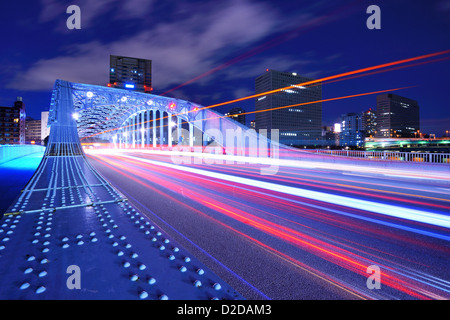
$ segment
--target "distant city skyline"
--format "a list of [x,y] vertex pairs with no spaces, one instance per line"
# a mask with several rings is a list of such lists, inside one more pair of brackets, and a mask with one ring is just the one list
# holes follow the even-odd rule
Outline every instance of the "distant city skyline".
[[[375,1],[381,9],[381,30],[369,30],[366,25],[368,3],[356,1],[340,1],[300,4],[294,1],[271,2],[250,0],[215,2],[179,1],[175,3],[135,0],[124,3],[114,0],[108,0],[109,6],[101,7],[89,1],[80,1],[83,27],[79,30],[67,30],[65,6],[56,0],[43,0],[30,3],[20,0],[3,4],[0,14],[0,34],[5,45],[0,56],[0,105],[10,105],[16,96],[22,96],[26,105],[27,115],[38,119],[41,112],[48,110],[54,81],[58,79],[106,86],[109,78],[109,55],[122,55],[152,60],[152,93],[166,95],[191,101],[205,106],[247,96],[254,92],[254,79],[268,68],[288,72],[294,72],[313,78],[319,78],[357,69],[449,49],[450,7],[447,0],[421,1]],[[406,86],[398,94],[420,102],[422,131],[442,135],[450,128],[450,93],[448,89],[447,72],[450,65],[449,56],[445,55],[431,62],[362,77],[323,85],[323,99]],[[361,112],[376,105],[376,95],[323,103],[323,125],[331,125],[339,120],[342,113]],[[223,114],[234,106],[239,106],[249,112],[254,110],[254,100],[248,100],[237,105],[229,105],[215,108]],[[248,114],[247,121],[253,120],[254,115]]]
[[6,106],[0,106],[0,145],[9,144],[25,144],[26,122],[25,103],[23,102],[22,97],[17,97],[12,105]]
[[109,81],[107,86],[110,87],[133,90],[148,93],[152,93],[152,60],[144,59],[137,57],[133,57],[110,55],[110,66]]

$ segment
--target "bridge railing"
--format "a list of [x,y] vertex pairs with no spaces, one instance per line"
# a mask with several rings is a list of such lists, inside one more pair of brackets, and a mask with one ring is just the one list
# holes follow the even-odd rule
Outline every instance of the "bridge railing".
[[450,153],[426,153],[404,152],[382,151],[370,151],[348,150],[335,150],[318,149],[314,150],[311,150],[311,152],[336,156],[340,156],[352,158],[362,158],[374,160],[398,161],[413,162],[433,163],[440,164],[450,164]]
[[40,145],[0,145],[0,163],[1,163],[30,154],[38,152],[42,152],[45,148],[44,146]]

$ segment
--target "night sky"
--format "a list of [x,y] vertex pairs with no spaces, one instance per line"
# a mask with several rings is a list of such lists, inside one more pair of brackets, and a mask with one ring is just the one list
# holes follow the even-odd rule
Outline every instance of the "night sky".
[[[105,85],[109,80],[109,54],[152,59],[154,94],[160,94],[215,68],[214,72],[167,94],[207,106],[254,94],[254,79],[268,68],[319,78],[380,64],[450,49],[450,0],[326,1],[279,1],[233,0],[210,1],[102,0],[16,0],[2,1],[0,13],[0,106],[11,106],[17,96],[22,96],[26,105],[27,116],[39,119],[41,111],[48,110],[52,88],[56,79],[101,85]],[[354,79],[323,85],[323,99],[401,87],[415,86],[395,93],[418,101],[421,108],[421,131],[441,135],[450,128],[450,82],[448,78],[450,59],[450,54],[439,57],[445,60]],[[323,125],[330,125],[338,121],[343,113],[362,111],[376,105],[376,95],[323,103]],[[381,30],[370,30],[366,27],[367,7],[374,4],[381,8]],[[81,8],[81,30],[68,30],[66,8],[73,3]],[[216,108],[222,114],[236,105],[253,112],[254,99]]]

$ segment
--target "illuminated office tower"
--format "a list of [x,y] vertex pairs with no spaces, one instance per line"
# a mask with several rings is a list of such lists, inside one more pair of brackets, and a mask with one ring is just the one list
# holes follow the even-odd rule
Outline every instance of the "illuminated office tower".
[[50,127],[48,126],[48,122],[49,112],[47,111],[43,111],[45,112],[41,112],[41,139],[43,140],[47,138],[50,134]]
[[339,135],[339,140],[340,146],[359,147],[363,147],[364,145],[366,132],[365,129],[364,118],[364,114],[348,113],[342,115],[341,131]]
[[12,107],[0,107],[0,144],[25,144],[25,106],[20,96],[14,103]]
[[37,120],[30,118],[26,118],[25,123],[25,143],[28,144],[38,144],[40,145],[42,140],[41,133],[41,120]]
[[257,94],[290,86],[295,86],[273,94],[263,95],[255,99],[255,110],[256,130],[267,129],[269,136],[271,129],[279,129],[279,142],[287,145],[300,146],[322,144],[322,102],[314,102],[322,100],[322,87],[320,83],[306,86],[300,84],[314,80],[294,73],[282,72],[268,69],[265,73],[255,79],[255,90]]
[[246,111],[243,109],[239,107],[234,107],[236,108],[232,108],[229,112],[225,113],[225,117],[226,116],[244,125],[246,125],[246,119],[245,115]]
[[110,55],[110,79],[108,85],[110,87],[133,90],[148,93],[152,92],[152,60],[149,60],[136,58],[121,56]]
[[420,121],[419,106],[417,101],[393,94],[383,94],[378,96],[377,97],[377,107],[376,111],[377,127],[376,137],[385,138],[414,138],[420,128]]
[[363,116],[363,127],[365,132],[365,136],[368,137],[374,137],[376,133],[376,115],[375,111],[372,110],[372,108],[370,108],[364,112],[363,113],[362,118]]

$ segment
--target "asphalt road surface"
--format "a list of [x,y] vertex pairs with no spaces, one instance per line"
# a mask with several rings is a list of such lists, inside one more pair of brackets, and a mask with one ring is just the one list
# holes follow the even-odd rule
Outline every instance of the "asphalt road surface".
[[251,299],[301,300],[340,299],[450,299],[450,190],[448,172],[429,174],[421,172],[341,166],[331,164],[288,166],[281,166],[270,174],[261,174],[264,165],[204,159],[184,158],[184,164],[178,165],[180,158],[161,153],[90,151],[87,155],[95,168],[147,216],[246,298]]

